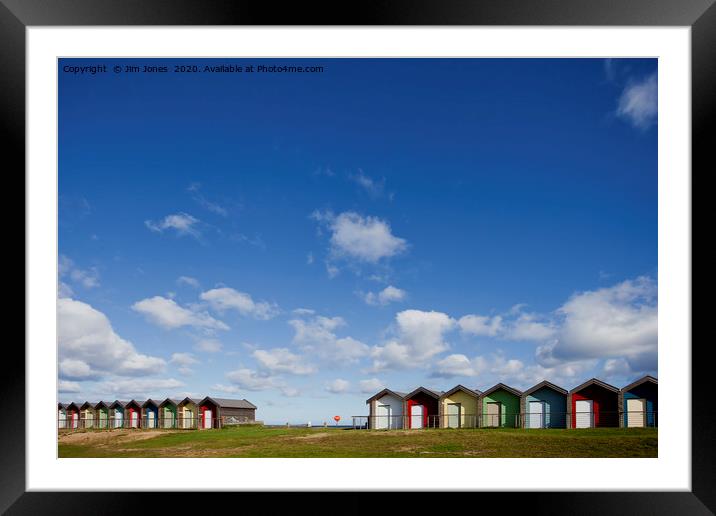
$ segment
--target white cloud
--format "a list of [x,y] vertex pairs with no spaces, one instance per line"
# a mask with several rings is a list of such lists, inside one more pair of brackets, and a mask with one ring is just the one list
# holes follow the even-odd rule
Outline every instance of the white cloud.
[[434,311],[406,310],[396,314],[397,332],[397,338],[388,342],[384,345],[374,347],[371,353],[373,359],[373,370],[378,371],[393,368],[406,368],[423,366],[429,359],[446,350],[449,346],[444,340],[444,334],[453,329],[457,322],[444,313]]
[[148,379],[113,379],[97,385],[96,389],[99,394],[110,395],[113,399],[142,398],[148,398],[153,396],[157,398],[162,398],[166,397],[166,392],[171,389],[176,389],[185,385],[184,383],[173,378],[161,379],[146,378]]
[[170,362],[181,366],[187,366],[194,365],[200,362],[190,353],[183,352],[181,353],[173,353],[171,356]]
[[131,308],[136,311],[144,315],[149,321],[166,329],[173,329],[185,326],[208,329],[209,330],[228,330],[229,328],[225,323],[212,317],[207,312],[200,312],[182,307],[172,300],[159,296],[145,299],[133,304]]
[[188,235],[198,238],[201,234],[197,227],[200,221],[191,215],[185,213],[170,214],[159,221],[146,220],[145,224],[147,228],[154,232],[162,233],[166,230],[174,230],[179,236]]
[[242,315],[247,316],[251,316],[257,319],[267,320],[276,316],[279,312],[278,306],[274,303],[270,303],[263,301],[259,302],[255,302],[249,294],[237,291],[233,288],[224,287],[214,289],[201,293],[200,298],[208,302],[213,309],[221,313],[228,310],[236,310]]
[[358,185],[372,197],[375,198],[382,196],[384,192],[385,179],[377,181],[366,175],[360,168],[357,174],[353,174],[349,175],[349,179]]
[[306,260],[306,264],[309,265],[313,264],[314,262],[314,258],[313,253],[309,252],[307,255]]
[[330,249],[332,257],[354,259],[363,262],[376,263],[385,258],[389,258],[403,252],[407,249],[407,243],[404,239],[394,236],[388,223],[376,217],[364,217],[354,212],[345,212],[335,216],[331,213],[321,213],[317,211],[312,214],[313,219],[325,224],[331,232]]
[[[110,373],[128,376],[139,376],[161,372],[166,365],[163,359],[138,353],[132,344],[115,333],[108,319],[104,314],[85,303],[67,298],[62,298],[57,301],[59,360],[66,367],[68,372],[90,377]],[[88,366],[89,370],[82,365]]]
[[460,318],[458,323],[462,332],[465,333],[480,336],[487,336],[494,337],[502,330],[502,316],[497,316],[491,317],[487,316],[471,315],[467,315]]
[[274,388],[279,386],[275,377],[257,372],[257,371],[246,368],[240,368],[226,374],[227,379],[231,381],[237,388],[253,391],[259,391]]
[[287,373],[297,375],[305,375],[314,373],[316,370],[314,366],[305,363],[303,357],[293,353],[288,348],[275,348],[268,350],[258,349],[253,352],[252,355],[260,365],[260,367],[272,373]]
[[59,372],[61,377],[77,379],[90,379],[96,375],[89,364],[81,360],[66,358],[59,361]]
[[315,310],[311,309],[303,308],[298,308],[293,310],[292,309],[292,313],[299,316],[312,315],[316,313]]
[[352,363],[367,355],[370,349],[367,345],[351,337],[338,338],[334,330],[345,325],[345,321],[340,317],[332,317],[316,316],[307,320],[295,319],[288,321],[295,331],[293,342],[301,347],[303,351],[316,354],[319,358],[336,363],[345,362]]
[[618,102],[617,115],[627,120],[634,126],[640,129],[646,129],[656,122],[658,110],[658,91],[657,76],[655,72],[641,81],[633,82],[626,87],[622,93]]
[[472,377],[477,375],[479,367],[476,367],[468,357],[462,354],[453,354],[444,358],[436,363],[432,376],[439,377],[450,378],[459,376]]
[[59,380],[58,391],[60,393],[79,393],[81,390],[80,384],[77,382],[63,380]]
[[539,317],[537,314],[527,313],[522,313],[514,320],[510,321],[509,325],[505,329],[504,334],[505,338],[512,340],[543,341],[553,337],[557,331],[552,322]]
[[186,285],[195,288],[200,288],[200,284],[198,280],[192,277],[185,276],[181,276],[177,279],[177,283],[180,285]]
[[[60,255],[58,262],[58,271],[60,278],[63,278],[88,289],[95,288],[100,286],[98,269],[94,267],[88,269],[79,269],[71,259],[64,255]],[[60,297],[70,297],[72,294],[72,289],[67,285],[61,282],[60,286],[61,288]]]
[[385,382],[377,378],[372,378],[359,381],[359,388],[361,393],[374,393],[379,391],[385,388]]
[[63,298],[70,298],[74,296],[74,292],[72,288],[64,282],[60,281],[59,283],[58,281],[58,297]]
[[198,351],[210,353],[217,353],[221,351],[223,347],[222,343],[216,339],[201,339],[194,344],[194,349]]
[[558,314],[563,317],[557,340],[551,351],[552,356],[563,359],[611,358],[622,357],[635,361],[643,361],[645,366],[651,361],[655,367],[658,338],[658,328],[657,287],[655,282],[647,277],[640,277],[633,280],[628,280],[611,287],[579,293],[573,296],[558,310]]
[[384,306],[392,302],[398,302],[404,300],[406,296],[406,292],[405,291],[391,285],[377,293],[369,292],[363,296],[365,302],[370,305],[379,305]]
[[326,385],[326,391],[336,394],[344,393],[348,391],[350,387],[350,382],[340,378],[334,380],[330,382]]

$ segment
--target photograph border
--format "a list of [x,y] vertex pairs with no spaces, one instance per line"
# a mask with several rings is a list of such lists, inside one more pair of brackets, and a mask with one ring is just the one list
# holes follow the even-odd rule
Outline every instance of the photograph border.
[[[615,4],[604,1],[576,1],[554,0],[529,3],[522,0],[503,0],[498,4],[482,0],[435,2],[411,0],[364,4],[347,14],[335,4],[288,5],[279,7],[266,3],[258,4],[178,0],[165,4],[157,0],[132,1],[88,0],[76,1],[0,0],[0,100],[7,155],[25,172],[25,92],[26,28],[32,26],[103,26],[300,25],[382,25],[619,26],[691,26],[692,118],[692,169],[713,170],[713,159],[709,160],[711,142],[706,133],[713,119],[716,85],[716,10],[712,0],[658,1],[639,0]],[[596,514],[610,512],[709,514],[716,509],[714,445],[716,416],[697,408],[706,406],[709,394],[708,347],[692,346],[692,411],[699,414],[699,425],[692,425],[692,492],[634,493],[533,493],[511,497],[511,507],[530,506],[532,512]],[[125,493],[27,492],[25,486],[25,422],[23,417],[16,424],[0,426],[0,450],[3,467],[0,473],[0,510],[14,514],[35,513],[124,513],[137,507],[138,499]],[[6,399],[14,399],[18,405],[25,406],[25,352],[18,346],[7,345],[8,367],[3,374],[2,391]],[[141,499],[153,498],[158,502],[162,496],[144,492]],[[201,498],[191,497],[192,503],[201,503]],[[489,501],[481,499],[480,506]]]

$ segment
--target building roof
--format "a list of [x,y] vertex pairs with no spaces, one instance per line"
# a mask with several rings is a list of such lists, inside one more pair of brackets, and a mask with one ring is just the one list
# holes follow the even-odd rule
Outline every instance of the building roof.
[[177,405],[185,404],[187,403],[191,403],[195,405],[197,405],[203,400],[194,398],[186,397],[177,403]]
[[127,402],[126,401],[125,407],[129,407],[128,406],[133,404],[141,408],[143,404],[138,401],[133,399]]
[[210,401],[220,408],[230,408],[253,409],[258,408],[250,402],[245,399],[234,399],[216,398],[207,396],[199,403],[202,403],[207,400]]
[[658,384],[658,380],[654,376],[647,375],[643,377],[622,388],[621,391],[624,392],[628,391],[644,383],[649,383]]
[[99,407],[103,406],[106,408],[110,407],[109,406],[108,403],[103,401],[99,401],[94,407],[96,409],[101,408]]
[[391,390],[387,388],[384,388],[376,394],[370,398],[366,400],[366,404],[370,403],[372,400],[380,398],[387,394],[395,396],[403,400],[406,396],[406,393]]
[[147,399],[141,406],[143,407],[141,408],[145,408],[150,404],[155,406],[158,407],[160,403],[160,402],[157,401],[152,399]]
[[605,389],[618,393],[619,389],[614,386],[600,380],[596,378],[593,378],[576,387],[569,391],[570,393],[574,393],[582,390],[587,387],[591,385],[596,385]]
[[124,408],[127,406],[128,402],[124,401],[116,400],[110,404],[109,407],[110,408],[114,408],[119,407]]
[[182,401],[180,400],[173,399],[169,398],[165,398],[159,405],[159,407],[161,407],[167,404],[172,404],[175,406],[177,405]]
[[522,397],[522,392],[503,383],[498,383],[489,389],[483,392],[481,396],[487,396],[494,392],[499,390],[503,390],[514,395],[518,397]]
[[565,395],[569,394],[567,390],[552,383],[548,381],[544,380],[523,392],[521,396],[526,396],[542,388],[548,388]]
[[96,403],[86,401],[80,406],[80,410],[84,410],[87,408],[89,408],[94,409],[96,404]]
[[420,386],[405,396],[403,397],[406,399],[410,398],[419,392],[423,392],[434,398],[439,399],[444,393],[443,391],[439,391],[427,388]]
[[481,391],[477,390],[470,389],[461,385],[457,385],[448,391],[444,392],[440,397],[443,398],[449,396],[460,390],[469,394],[473,396],[478,397],[481,395]]

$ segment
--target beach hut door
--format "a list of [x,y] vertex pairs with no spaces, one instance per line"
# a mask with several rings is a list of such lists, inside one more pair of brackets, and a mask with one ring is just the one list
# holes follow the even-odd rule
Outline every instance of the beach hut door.
[[575,406],[576,420],[576,428],[591,428],[592,426],[593,415],[592,411],[593,401],[591,400],[576,400]]
[[121,410],[117,409],[116,411],[115,409],[115,418],[114,425],[115,423],[115,428],[119,428],[122,427],[123,423],[123,413]]
[[644,427],[645,399],[627,399],[627,427]]
[[148,428],[155,428],[155,415],[153,411],[149,410],[148,412],[147,410],[147,422]]
[[500,418],[500,403],[496,402],[487,402],[487,427],[495,427],[499,426]]
[[138,426],[138,414],[135,410],[130,412],[130,417],[131,427],[133,428],[137,428]]
[[423,421],[424,407],[421,405],[413,405],[411,413],[411,429],[419,429],[423,428]]
[[544,428],[544,403],[539,401],[531,401],[529,409],[529,428]]
[[451,403],[447,407],[448,411],[448,415],[447,428],[460,428],[461,424],[461,403]]
[[59,428],[66,428],[66,413],[62,410],[61,409],[58,413],[59,419]]
[[212,428],[212,411],[210,410],[205,410],[204,413],[204,427],[205,429]]

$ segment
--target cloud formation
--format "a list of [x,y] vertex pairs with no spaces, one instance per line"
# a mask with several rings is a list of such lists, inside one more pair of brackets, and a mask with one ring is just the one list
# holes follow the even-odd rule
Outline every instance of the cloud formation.
[[363,298],[366,303],[374,306],[378,305],[383,306],[387,305],[392,302],[398,302],[404,300],[406,296],[406,291],[390,285],[381,291],[376,293],[370,292],[366,293]]
[[328,383],[325,388],[325,390],[334,394],[339,394],[344,393],[348,391],[350,387],[350,383],[346,380],[338,378]]
[[639,81],[631,82],[623,91],[618,102],[617,115],[631,123],[635,127],[643,130],[647,129],[656,122],[658,110],[658,92],[657,75],[655,73]]
[[179,236],[189,235],[195,238],[199,238],[201,234],[198,228],[200,221],[191,215],[184,213],[170,214],[158,221],[146,220],[145,224],[147,228],[154,232],[161,233],[168,230],[172,230]]
[[115,333],[108,318],[102,313],[88,304],[67,298],[57,300],[57,316],[60,376],[65,379],[94,379],[110,374],[135,377],[159,373],[164,369],[166,363],[163,359],[139,353],[132,344]]
[[383,345],[374,347],[370,353],[373,360],[373,370],[398,369],[424,366],[429,359],[448,349],[449,345],[444,340],[444,335],[456,326],[456,321],[444,313],[434,311],[406,310],[396,314],[397,336]]
[[255,350],[252,355],[260,365],[261,368],[271,373],[287,373],[295,375],[307,375],[316,372],[316,368],[313,366],[304,362],[304,358],[292,352],[286,348],[275,348],[269,350],[259,349]]
[[200,299],[209,303],[212,308],[220,313],[231,310],[234,310],[245,316],[249,316],[261,320],[267,320],[276,316],[279,312],[278,306],[274,303],[254,301],[250,295],[228,287],[222,287],[209,290],[200,294]]
[[364,217],[354,212],[345,212],[336,216],[329,212],[323,214],[317,211],[312,214],[313,219],[324,224],[331,231],[330,244],[330,253],[333,258],[353,259],[361,262],[376,263],[404,252],[408,246],[406,240],[393,235],[390,225],[385,221],[376,217],[368,216]]
[[174,329],[186,326],[191,327],[209,330],[228,330],[229,328],[226,324],[221,321],[214,318],[207,313],[198,311],[180,306],[173,300],[159,296],[155,296],[134,303],[131,307],[133,310],[144,315],[147,320],[157,325],[166,329]]
[[313,354],[326,361],[333,363],[353,363],[368,354],[370,349],[367,345],[351,337],[337,337],[336,330],[347,323],[340,317],[327,317],[318,315],[304,319],[291,319],[288,324],[293,327],[294,331],[293,343],[298,345],[304,352]]

